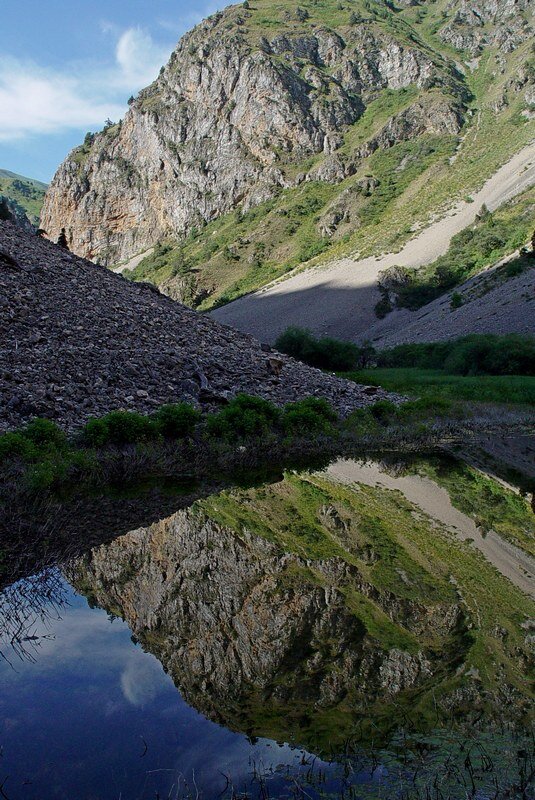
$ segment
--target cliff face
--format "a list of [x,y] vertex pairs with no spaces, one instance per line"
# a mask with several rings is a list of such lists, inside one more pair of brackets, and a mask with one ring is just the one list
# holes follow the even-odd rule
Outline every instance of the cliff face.
[[484,48],[490,45],[495,46],[504,54],[512,52],[519,44],[533,36],[533,28],[522,12],[527,12],[534,7],[531,0],[460,0],[451,0],[446,9],[452,18],[439,33],[442,40],[458,49],[467,51],[476,56],[480,54]]
[[[275,28],[262,22],[270,7],[262,0],[250,11],[237,6],[215,15],[183,38],[157,80],[133,101],[123,121],[92,137],[71,153],[57,172],[48,193],[40,222],[52,238],[65,226],[73,252],[110,265],[143,251],[165,236],[182,234],[238,206],[245,210],[283,189],[313,178],[337,182],[354,173],[358,164],[372,151],[424,133],[457,133],[461,124],[462,90],[453,66],[402,30],[396,34],[380,19],[351,17],[333,2],[332,27],[313,19],[314,9],[282,12]],[[332,167],[332,158],[343,143],[343,133],[360,118],[368,103],[387,89],[395,91],[413,86],[425,103],[417,102],[401,120],[392,120],[383,135],[367,147],[345,155]],[[306,158],[323,155],[327,163],[320,172],[307,170]]]

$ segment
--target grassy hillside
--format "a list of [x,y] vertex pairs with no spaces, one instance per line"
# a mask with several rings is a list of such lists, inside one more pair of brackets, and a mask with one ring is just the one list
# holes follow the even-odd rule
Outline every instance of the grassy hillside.
[[[455,199],[467,197],[535,135],[535,126],[526,111],[527,99],[515,82],[519,74],[533,75],[535,61],[528,41],[507,55],[491,46],[476,61],[468,52],[456,51],[443,42],[437,33],[453,14],[446,0],[401,8],[375,0],[347,3],[326,0],[301,3],[302,18],[297,21],[294,3],[254,0],[246,11],[237,6],[234,13],[240,17],[240,31],[257,47],[264,36],[310,30],[321,24],[346,36],[354,21],[393,35],[401,44],[415,46],[430,57],[443,73],[443,86],[426,89],[385,90],[368,99],[366,111],[354,125],[342,131],[343,141],[335,154],[350,158],[372,141],[391,119],[417,100],[430,110],[440,98],[455,98],[464,105],[464,126],[459,135],[423,135],[388,147],[380,147],[368,157],[356,158],[356,173],[339,182],[312,181],[281,191],[279,195],[244,214],[240,208],[192,232],[187,239],[163,241],[133,272],[134,279],[153,281],[178,298],[206,310],[254,290],[301,264],[322,262],[348,254],[368,255],[398,250],[419,226],[448,208]],[[322,153],[302,163],[293,163],[287,154],[277,153],[275,164],[290,179],[320,167],[328,157]]]
[[[377,314],[381,317],[393,309],[392,292],[395,296],[395,305],[401,308],[418,309],[453,288],[460,285],[485,268],[493,265],[506,256],[525,246],[531,240],[535,223],[535,188],[531,188],[492,214],[486,209],[481,210],[475,223],[452,238],[449,250],[431,264],[416,271],[397,267],[390,271],[386,271],[381,282],[383,297],[377,308]],[[492,278],[506,280],[519,274],[532,266],[532,259],[528,254],[500,268]],[[463,303],[463,296],[459,295],[457,302]]]
[[26,215],[30,222],[34,225],[38,225],[40,212],[43,204],[44,197],[47,187],[45,183],[10,172],[6,170],[0,169],[0,195],[5,197],[16,205],[20,211]]

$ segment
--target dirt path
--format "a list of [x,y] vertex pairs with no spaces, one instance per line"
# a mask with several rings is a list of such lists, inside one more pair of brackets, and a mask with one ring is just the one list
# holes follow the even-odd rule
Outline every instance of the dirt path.
[[520,152],[497,172],[473,197],[473,203],[458,202],[444,218],[433,223],[409,242],[401,252],[379,258],[373,257],[357,261],[347,258],[296,274],[212,312],[216,320],[252,334],[263,341],[271,343],[290,325],[305,327],[317,334],[325,334],[348,340],[357,340],[377,321],[373,309],[379,297],[376,282],[379,271],[395,264],[417,267],[431,262],[448,249],[452,236],[471,224],[484,202],[492,211],[535,183],[535,142]]
[[491,531],[484,538],[472,519],[455,508],[452,504],[447,491],[429,479],[416,475],[393,477],[381,471],[377,464],[369,463],[361,463],[349,460],[340,460],[325,470],[328,476],[346,484],[361,483],[371,486],[380,486],[388,489],[401,491],[408,500],[432,518],[443,524],[453,531],[458,539],[463,541],[472,540],[473,544],[498,571],[524,592],[535,599],[535,562],[529,555]]

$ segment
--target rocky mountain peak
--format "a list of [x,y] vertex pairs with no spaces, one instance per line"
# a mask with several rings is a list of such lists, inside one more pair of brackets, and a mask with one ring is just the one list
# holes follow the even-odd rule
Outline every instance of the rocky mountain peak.
[[[411,36],[371,13],[358,15],[328,2],[330,14],[309,4],[301,17],[291,6],[281,12],[262,0],[249,10],[235,5],[203,22],[181,40],[157,80],[133,101],[123,121],[100,132],[72,152],[57,172],[46,199],[41,223],[53,238],[65,226],[74,252],[106,264],[117,263],[145,250],[166,235],[181,235],[239,206],[246,210],[309,177],[306,172],[296,174],[287,165],[298,165],[310,157],[324,154],[327,159],[342,146],[345,132],[358,121],[368,104],[384,90],[397,91],[413,86],[426,102],[418,117],[416,136],[424,130],[458,131],[462,120],[463,88],[452,64]],[[330,173],[327,180],[343,180],[348,170]],[[320,171],[314,179],[326,179]]]

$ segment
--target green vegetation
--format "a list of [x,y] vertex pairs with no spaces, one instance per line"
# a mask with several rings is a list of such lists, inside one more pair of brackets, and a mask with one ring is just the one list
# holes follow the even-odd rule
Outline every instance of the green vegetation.
[[[376,309],[377,316],[382,317],[396,306],[414,310],[430,302],[505,256],[524,246],[532,235],[535,206],[533,191],[529,190],[520,197],[493,214],[483,207],[475,224],[454,236],[448,252],[426,267],[416,270],[396,266],[386,270],[381,274],[379,283],[383,296]],[[504,268],[509,278],[532,266],[528,255]],[[454,294],[451,307],[456,308],[462,306],[462,295]],[[392,304],[392,295],[396,298]]]
[[425,370],[414,368],[376,368],[347,373],[343,375],[357,382],[373,386],[380,386],[390,391],[406,395],[414,395],[432,400],[447,399],[480,402],[535,405],[535,377],[519,376],[486,376],[468,377],[446,374],[439,370]]
[[484,533],[492,530],[535,557],[535,517],[526,499],[522,496],[462,461],[453,459],[428,458],[411,460],[408,471],[429,477],[447,490],[452,503],[456,508],[472,518]]
[[460,420],[467,415],[456,404],[434,399],[409,402],[401,406],[381,401],[342,420],[324,399],[312,397],[288,404],[282,409],[261,398],[238,395],[217,412],[203,415],[187,404],[165,406],[148,416],[133,412],[114,411],[101,418],[89,420],[78,433],[68,438],[52,421],[35,420],[21,430],[0,436],[0,471],[5,485],[33,491],[108,484],[127,471],[142,479],[144,475],[178,474],[196,478],[201,473],[220,470],[230,472],[241,463],[250,470],[265,463],[312,462],[315,458],[358,453],[364,448],[398,445],[401,432],[406,442],[435,443],[440,436],[436,420],[442,420],[447,429],[450,419]]
[[168,447],[196,448],[202,456],[209,458],[209,454],[231,457],[236,443],[248,443],[262,441],[266,458],[270,448],[299,449],[299,443],[311,442],[318,453],[328,438],[333,447],[342,430],[338,416],[324,399],[310,398],[288,404],[283,410],[261,398],[239,394],[220,411],[202,416],[197,410],[185,403],[163,406],[149,417],[135,412],[114,411],[100,418],[89,420],[79,433],[69,439],[54,422],[44,419],[35,419],[23,429],[0,436],[0,471],[6,475],[13,474],[33,491],[59,487],[73,481],[103,481],[103,476],[98,470],[99,461],[106,460],[109,453],[130,447],[138,450],[141,457],[145,451],[166,453]]
[[342,373],[346,377],[360,383],[382,387],[401,394],[417,394],[428,398],[503,402],[531,404],[535,402],[535,341],[534,337],[511,334],[503,336],[476,334],[449,341],[406,344],[378,352],[369,343],[359,346],[329,338],[316,338],[308,331],[297,328],[289,328],[277,339],[276,346],[280,351],[313,366]]
[[339,341],[328,337],[317,339],[308,331],[297,327],[290,327],[282,334],[278,338],[275,344],[277,350],[317,368],[336,371],[345,371],[366,366],[374,352],[372,348],[365,347],[361,348],[351,343]]
[[405,344],[375,354],[377,367],[397,368],[439,369],[450,375],[502,375],[535,376],[535,337],[512,334],[501,336],[486,334],[474,334],[462,338],[439,342]]
[[37,226],[39,222],[39,218],[44,198],[45,193],[48,187],[44,183],[24,177],[8,171],[0,169],[0,196],[3,196],[14,203],[20,213],[26,215],[28,219],[33,225]]

